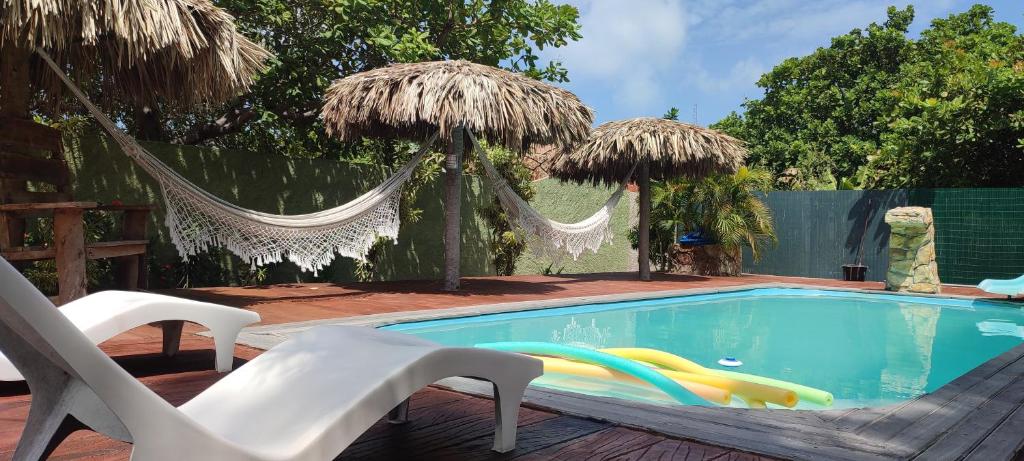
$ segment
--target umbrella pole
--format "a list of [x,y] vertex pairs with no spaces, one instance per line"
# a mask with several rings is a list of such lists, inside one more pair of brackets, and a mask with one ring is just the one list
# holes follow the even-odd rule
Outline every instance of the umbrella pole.
[[640,280],[645,281],[651,281],[649,254],[650,256],[650,223],[651,197],[649,167],[649,162],[645,160],[640,163],[637,182],[639,187],[639,211],[638,234],[638,267]]
[[451,137],[445,162],[445,178],[444,253],[444,273],[445,281],[444,290],[449,291],[457,291],[460,287],[460,259],[461,183],[461,167],[464,148],[464,127],[459,126],[451,130]]

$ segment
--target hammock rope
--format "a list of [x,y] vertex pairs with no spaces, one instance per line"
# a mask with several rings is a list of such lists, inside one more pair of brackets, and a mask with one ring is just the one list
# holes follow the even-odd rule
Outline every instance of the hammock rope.
[[263,265],[288,259],[305,271],[317,272],[331,263],[337,254],[364,261],[367,253],[380,236],[397,240],[400,223],[399,211],[402,188],[438,137],[436,133],[424,144],[409,162],[378,186],[346,204],[314,213],[291,215],[278,215],[242,208],[213,195],[182,176],[149,152],[98,109],[42,49],[35,50],[129,157],[156,180],[161,188],[171,240],[184,260],[207,250],[212,246],[222,246],[254,265]]
[[635,165],[602,207],[589,217],[576,223],[563,223],[546,218],[516,193],[486,155],[486,151],[480,145],[475,137],[469,132],[469,137],[490,180],[495,194],[510,220],[514,225],[529,236],[531,240],[528,246],[538,256],[559,260],[563,255],[570,255],[575,261],[586,249],[596,253],[603,244],[611,242],[614,236],[610,228],[612,213],[623,195],[628,181],[637,167]]

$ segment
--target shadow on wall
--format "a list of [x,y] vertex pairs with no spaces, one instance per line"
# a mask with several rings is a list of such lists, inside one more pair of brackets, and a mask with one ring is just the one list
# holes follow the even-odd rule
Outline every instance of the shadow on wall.
[[[143,143],[147,149],[183,176],[214,195],[242,207],[278,214],[298,214],[318,211],[348,202],[377,185],[390,174],[385,168],[316,159],[291,159],[280,156],[243,151],[214,149],[156,143]],[[159,185],[144,171],[122,153],[116,143],[105,137],[65,138],[66,155],[74,177],[74,195],[81,200],[93,200],[108,203],[116,199],[128,203],[153,203],[161,205],[152,216],[149,228],[153,253],[159,261],[176,261],[179,257],[168,236]],[[443,258],[442,233],[442,188],[440,182],[421,189],[416,205],[424,211],[419,223],[404,225],[397,245],[387,247],[380,265],[380,278],[390,280],[440,278]],[[463,199],[462,266],[464,275],[484,275],[494,273],[488,253],[486,226],[474,216],[475,207],[490,200],[490,192],[485,192],[478,178],[466,177]],[[270,266],[268,283],[307,281],[315,279],[287,262]],[[354,261],[340,257],[321,274],[320,280],[343,282],[354,279]],[[229,269],[249,265],[233,255],[219,262]]]
[[883,263],[883,265],[870,268],[876,271],[883,271],[882,278],[888,264],[888,244],[890,233],[890,228],[884,221],[884,214],[890,209],[907,205],[908,199],[907,190],[866,190],[864,191],[850,191],[859,195],[850,208],[847,217],[849,231],[846,240],[846,246],[849,257],[847,264],[856,264],[860,247],[863,240],[863,257],[865,261],[870,257],[876,264]]
[[865,279],[877,281],[884,280],[888,259],[889,228],[884,222],[884,214],[887,209],[907,204],[906,190],[876,191],[841,191],[777,191],[764,195],[764,200],[771,210],[779,243],[777,247],[765,251],[760,262],[753,264],[749,250],[744,251],[743,271],[751,273],[838,279],[842,277],[841,265],[857,263],[858,249],[863,235],[863,264],[869,267]]

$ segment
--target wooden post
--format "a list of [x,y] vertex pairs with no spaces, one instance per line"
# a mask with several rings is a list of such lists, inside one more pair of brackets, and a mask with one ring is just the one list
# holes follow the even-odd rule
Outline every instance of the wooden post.
[[[16,40],[7,40],[0,50],[0,104],[0,116],[30,120],[29,109],[29,102],[31,94],[29,68],[31,51],[17,46],[12,42]],[[4,244],[7,248],[24,245],[25,219],[9,217],[2,220]],[[10,192],[24,190],[25,182],[12,179],[2,180],[0,188],[5,195]]]
[[638,234],[638,259],[639,279],[643,281],[651,281],[650,268],[650,225],[651,197],[649,167],[649,163],[645,160],[640,164],[637,182],[639,187],[639,211]]
[[0,59],[0,115],[22,119],[29,119],[29,102],[31,94],[29,68],[30,64],[31,50],[20,47],[15,44],[16,40],[6,40],[2,48],[2,59]]
[[460,235],[461,217],[461,166],[464,147],[464,127],[458,126],[451,131],[450,141],[445,163],[445,180],[444,251],[444,273],[445,281],[444,290],[449,291],[457,291],[460,286],[460,251],[461,239]]
[[[147,287],[146,266],[146,253],[139,255],[131,255],[118,258],[118,283],[123,290],[135,290]],[[124,210],[122,218],[122,240],[145,240],[147,224],[150,211],[146,210]]]
[[58,283],[58,304],[61,305],[86,295],[87,289],[85,239],[83,215],[83,210],[79,208],[54,209],[54,237],[56,254],[55,261],[57,269]]

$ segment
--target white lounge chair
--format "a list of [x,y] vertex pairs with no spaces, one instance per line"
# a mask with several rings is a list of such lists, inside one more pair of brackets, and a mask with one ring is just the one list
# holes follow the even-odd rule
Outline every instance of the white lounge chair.
[[519,405],[527,384],[542,373],[542,362],[525,356],[474,348],[448,348],[404,334],[359,327],[326,326],[314,328],[266,352],[225,377],[177,409],[140,383],[98,348],[5,260],[0,261],[0,348],[24,376],[33,398],[23,434],[14,455],[15,460],[44,459],[69,432],[84,427],[133,444],[133,460],[215,459],[220,460],[331,460],[386,413],[393,422],[405,421],[410,394],[446,376],[470,376],[494,382],[496,421],[494,449],[502,453],[514,448]]
[[[256,313],[236,308],[150,293],[118,291],[103,291],[73,301],[58,309],[94,344],[98,344],[119,334],[140,326],[158,322],[163,326],[163,353],[168,356],[176,355],[179,345],[184,321],[200,324],[209,329],[214,339],[216,354],[216,370],[220,372],[231,371],[235,341],[240,330],[246,326],[260,321],[260,316]],[[0,352],[0,381],[21,381],[23,377],[9,360]]]

